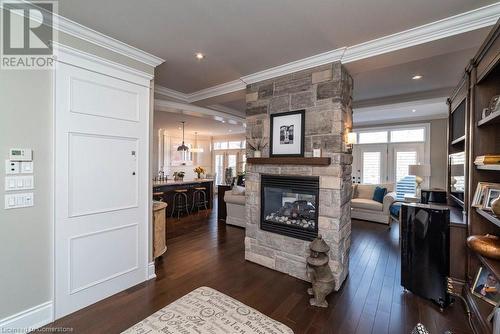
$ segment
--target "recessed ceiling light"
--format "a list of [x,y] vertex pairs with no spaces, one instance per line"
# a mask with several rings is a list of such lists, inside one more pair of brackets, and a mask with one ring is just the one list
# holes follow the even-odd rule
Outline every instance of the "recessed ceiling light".
[[205,55],[203,53],[199,52],[195,54],[196,59],[201,60],[205,58]]
[[225,123],[225,120],[220,121],[223,123]]
[[421,75],[415,75],[411,78],[414,80],[418,80],[424,77]]
[[179,130],[183,129],[179,126],[178,129]]
[[227,131],[232,132],[232,130],[230,129]]
[[416,109],[412,109],[412,112],[415,113],[416,111]]

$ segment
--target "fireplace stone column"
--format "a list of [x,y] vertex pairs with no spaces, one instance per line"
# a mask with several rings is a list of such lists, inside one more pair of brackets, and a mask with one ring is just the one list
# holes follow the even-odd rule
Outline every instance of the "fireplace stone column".
[[[247,164],[246,187],[246,212],[247,218],[245,244],[245,259],[304,280],[308,280],[306,273],[306,258],[309,254],[309,242],[282,235],[260,230],[260,178],[261,174],[307,176],[318,176],[320,181],[319,198],[319,232],[330,247],[330,265],[335,277],[335,290],[340,288],[348,273],[351,225],[350,210],[350,202],[352,189],[351,176],[352,155],[347,151],[346,144],[347,131],[352,127],[352,111],[351,107],[353,82],[351,77],[339,61],[295,73],[248,85],[246,92],[247,107],[246,112],[247,129],[246,134],[247,141],[260,138],[270,139],[270,114],[305,109],[305,157],[311,157],[313,149],[321,148],[323,157],[331,157],[331,164],[327,166]],[[269,157],[269,144],[262,152],[262,157]],[[247,156],[252,158],[252,153],[247,143]]]

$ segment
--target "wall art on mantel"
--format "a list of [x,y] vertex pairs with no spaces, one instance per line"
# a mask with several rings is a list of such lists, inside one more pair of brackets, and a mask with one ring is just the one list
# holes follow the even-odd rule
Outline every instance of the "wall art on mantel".
[[293,111],[271,115],[270,122],[271,120],[270,135],[270,153],[271,157],[290,156],[304,156],[305,120],[305,110],[300,110],[296,111]]

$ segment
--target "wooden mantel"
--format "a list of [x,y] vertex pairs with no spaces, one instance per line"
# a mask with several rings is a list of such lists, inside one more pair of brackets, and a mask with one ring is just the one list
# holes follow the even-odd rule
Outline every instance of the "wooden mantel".
[[271,157],[269,158],[248,158],[246,163],[255,164],[262,164],[283,165],[299,165],[322,166],[327,166],[331,164],[331,157]]

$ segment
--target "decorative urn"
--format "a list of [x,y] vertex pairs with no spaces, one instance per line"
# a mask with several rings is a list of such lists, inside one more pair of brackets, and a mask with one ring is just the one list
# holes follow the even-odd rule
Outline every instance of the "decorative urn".
[[485,235],[473,235],[467,238],[467,244],[470,249],[479,254],[485,257],[497,260],[500,260],[500,237],[493,235],[487,234]]
[[491,208],[493,212],[496,216],[500,216],[500,197],[497,197],[497,198],[493,200],[491,204]]

